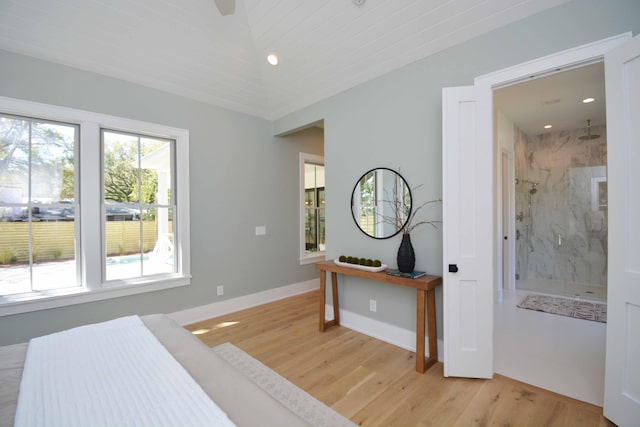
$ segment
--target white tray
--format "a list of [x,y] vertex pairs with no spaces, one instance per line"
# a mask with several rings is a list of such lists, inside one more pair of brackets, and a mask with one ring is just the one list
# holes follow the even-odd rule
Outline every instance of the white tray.
[[334,262],[337,265],[344,267],[356,269],[373,272],[379,272],[384,271],[387,267],[387,265],[383,264],[381,266],[377,267],[363,266],[364,265],[345,263],[347,262],[341,262],[337,259],[335,259]]

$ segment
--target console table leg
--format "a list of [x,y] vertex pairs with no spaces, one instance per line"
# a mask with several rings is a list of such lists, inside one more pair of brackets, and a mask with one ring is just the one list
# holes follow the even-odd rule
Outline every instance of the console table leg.
[[324,333],[325,327],[325,316],[326,294],[326,271],[320,271],[320,296],[319,319],[319,331]]
[[333,325],[340,325],[339,305],[338,288],[338,282],[337,273],[332,272],[332,292],[334,321]]
[[334,319],[329,321],[325,321],[326,292],[326,271],[320,271],[320,296],[319,319],[319,331],[323,332],[329,327],[340,324],[339,312],[338,289],[337,274],[332,272],[331,281],[332,279],[332,291],[333,307]]
[[416,297],[417,301],[417,309],[416,340],[416,371],[423,374],[426,370],[425,361],[425,308],[426,297],[424,289],[417,289],[417,293]]
[[428,369],[438,361],[437,335],[436,324],[436,315],[435,292],[434,288],[427,291],[427,300],[428,322],[429,353],[429,357],[425,369]]

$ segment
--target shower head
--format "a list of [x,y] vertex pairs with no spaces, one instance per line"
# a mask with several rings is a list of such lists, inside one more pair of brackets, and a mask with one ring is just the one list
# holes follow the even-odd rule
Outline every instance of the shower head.
[[600,138],[600,135],[591,134],[591,126],[589,118],[587,121],[587,135],[584,135],[577,138],[580,140],[591,140],[595,139]]
[[537,193],[537,188],[533,187],[535,188],[531,188],[529,191],[530,194],[532,195]]

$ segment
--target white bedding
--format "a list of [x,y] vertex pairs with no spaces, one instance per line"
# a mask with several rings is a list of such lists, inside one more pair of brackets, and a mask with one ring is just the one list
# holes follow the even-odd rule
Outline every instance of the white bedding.
[[15,419],[15,426],[113,426],[118,425],[145,426],[234,426],[227,416],[205,393],[202,389],[147,328],[136,315],[98,324],[85,326],[31,340],[27,352]]

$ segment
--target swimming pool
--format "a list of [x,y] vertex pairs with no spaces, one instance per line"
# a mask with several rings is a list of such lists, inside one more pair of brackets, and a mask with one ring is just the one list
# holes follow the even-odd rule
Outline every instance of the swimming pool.
[[[138,253],[134,255],[129,255],[112,257],[108,257],[106,261],[107,265],[118,265],[136,263],[140,262],[141,257]],[[145,261],[149,260],[149,255],[145,253],[142,257],[142,260]]]

